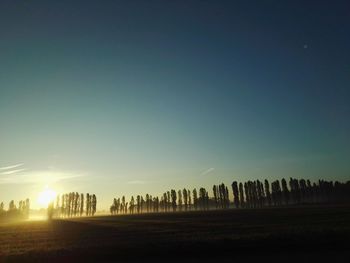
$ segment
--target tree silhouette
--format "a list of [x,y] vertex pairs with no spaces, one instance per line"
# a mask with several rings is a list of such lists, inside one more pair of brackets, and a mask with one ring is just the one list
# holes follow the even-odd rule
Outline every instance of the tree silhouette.
[[188,199],[188,193],[186,189],[184,188],[182,192],[183,193],[182,196],[183,194],[184,206],[186,212],[188,209],[188,202],[189,204]]
[[262,183],[258,180],[254,183],[256,184],[257,195],[257,199],[258,205],[259,207],[263,207],[265,200],[264,188]]
[[198,199],[197,190],[195,189],[194,188],[192,194],[193,192],[193,205],[195,210],[199,209],[198,208]]
[[135,203],[133,195],[131,198],[130,205],[130,214],[133,214],[134,213],[134,209]]
[[88,192],[86,195],[86,216],[89,216],[90,214],[90,196]]
[[149,201],[150,197],[149,199],[149,194],[146,194],[146,210],[148,213],[150,208],[149,205]]
[[49,203],[47,210],[48,215],[48,219],[51,220],[53,216],[54,210],[54,203],[53,201]]
[[93,194],[92,199],[92,215],[94,216],[96,212],[97,204],[97,199],[95,194]]
[[199,196],[198,200],[199,208],[202,210],[207,210],[209,206],[209,199],[207,191],[206,192],[205,188],[201,187],[199,191]]
[[239,193],[240,205],[242,208],[245,207],[244,192],[243,188],[243,184],[241,183],[239,183]]
[[176,191],[172,189],[171,192],[171,203],[173,211],[174,213],[176,210],[176,205],[177,207],[176,202],[177,198]]
[[246,205],[247,207],[251,207],[251,203],[249,189],[248,184],[246,181],[244,184],[244,188],[246,199]]
[[80,216],[82,216],[84,212],[84,194],[81,194],[80,197]]
[[231,186],[232,186],[234,201],[233,201],[236,208],[239,208],[239,192],[238,185],[236,181],[234,181]]
[[218,209],[218,194],[219,196],[218,192],[218,188],[215,184],[213,187],[213,193],[215,205],[215,208]]
[[188,206],[189,208],[187,209],[191,210],[192,201],[191,198],[191,192],[188,188],[187,192],[188,202]]
[[272,199],[270,189],[270,185],[267,179],[266,178],[264,182],[265,186],[265,193],[266,199],[268,206],[271,206],[272,202]]
[[30,208],[30,200],[28,197],[25,201],[24,217],[27,219],[29,218]]
[[277,181],[272,182],[272,199],[275,206],[277,205],[281,205],[282,197],[282,193],[279,180],[275,180]]
[[291,191],[291,195],[293,202],[299,204],[301,202],[300,193],[299,181],[296,179],[290,178],[289,184],[290,186]]
[[56,200],[56,211],[57,217],[60,217],[61,211],[60,204],[59,206],[60,202],[60,195],[57,195]]
[[306,182],[304,179],[300,179],[299,181],[300,191],[300,198],[301,202],[305,202],[306,200],[307,187]]
[[4,204],[2,201],[0,204],[0,216],[3,216],[4,212],[5,214]]
[[180,190],[178,190],[178,196],[177,194],[178,198],[178,207],[179,211],[182,211],[182,204],[183,206],[182,201],[182,191]]
[[283,199],[285,204],[288,205],[289,203],[289,191],[288,189],[286,180],[283,177],[281,181],[282,189]]
[[171,207],[172,201],[171,203],[172,198],[171,200],[171,195],[170,191],[167,191],[167,204],[168,208],[167,208],[169,212]]

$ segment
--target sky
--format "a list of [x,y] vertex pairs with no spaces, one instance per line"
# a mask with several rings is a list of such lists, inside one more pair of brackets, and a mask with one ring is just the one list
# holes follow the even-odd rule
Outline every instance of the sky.
[[344,181],[350,179],[350,5],[348,1],[97,1],[6,1],[0,1],[0,200],[7,204],[12,199],[31,198],[33,208],[41,207],[34,201],[46,186],[60,193],[73,191],[97,194],[99,209],[108,209],[114,197],[126,196],[149,193],[156,195],[170,189],[205,187],[210,190],[213,184],[260,179],[303,178],[313,180],[323,179]]

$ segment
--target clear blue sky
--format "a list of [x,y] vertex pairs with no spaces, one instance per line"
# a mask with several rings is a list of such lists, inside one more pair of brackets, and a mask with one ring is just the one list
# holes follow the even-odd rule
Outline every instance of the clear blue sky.
[[144,193],[159,194],[167,189],[204,186],[211,189],[212,184],[240,180],[291,177],[313,179],[350,180],[350,5],[348,1],[11,1],[0,2],[0,201],[29,197],[33,199],[46,185],[58,192],[74,191],[96,193],[100,201],[100,208],[107,208],[114,196]]

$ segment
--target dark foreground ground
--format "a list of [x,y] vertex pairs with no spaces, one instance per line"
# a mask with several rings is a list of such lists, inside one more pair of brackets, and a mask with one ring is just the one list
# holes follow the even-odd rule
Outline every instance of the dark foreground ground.
[[27,222],[8,225],[0,225],[0,261],[11,262],[37,261],[44,262],[102,262],[106,261],[121,262],[236,262],[262,262],[266,260],[277,262],[350,262],[350,205],[340,206],[319,206],[280,208],[252,210],[238,210],[178,213],[164,214],[151,214],[128,216],[111,216],[65,220]]

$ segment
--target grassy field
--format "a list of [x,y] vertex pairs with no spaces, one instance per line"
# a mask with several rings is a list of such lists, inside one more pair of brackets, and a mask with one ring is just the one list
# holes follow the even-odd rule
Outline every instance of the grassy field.
[[350,242],[350,206],[318,206],[260,209],[196,212],[115,216],[104,216],[64,220],[26,222],[0,225],[0,261],[11,262],[36,261],[64,262],[97,261],[108,261],[123,262],[127,261],[140,262],[149,261],[158,262],[162,261],[191,262],[199,260],[203,262],[215,262],[216,258],[223,262],[229,262],[239,260],[256,262],[263,260],[290,262],[313,262],[317,261],[328,262],[349,262]]

